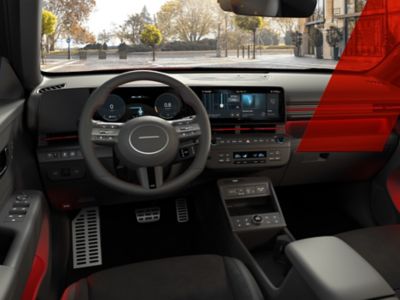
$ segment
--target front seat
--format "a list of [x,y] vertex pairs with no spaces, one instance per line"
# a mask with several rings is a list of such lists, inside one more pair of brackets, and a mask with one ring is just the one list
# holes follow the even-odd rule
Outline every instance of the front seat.
[[252,300],[259,300],[264,299],[254,279],[244,264],[237,259],[212,255],[194,256],[178,257],[132,264],[98,272],[76,282],[69,286],[64,293],[62,300],[127,300],[131,299],[146,300]]
[[338,237],[348,244],[376,269],[386,280],[400,297],[400,225],[389,225],[387,226],[374,227],[356,230],[339,234]]

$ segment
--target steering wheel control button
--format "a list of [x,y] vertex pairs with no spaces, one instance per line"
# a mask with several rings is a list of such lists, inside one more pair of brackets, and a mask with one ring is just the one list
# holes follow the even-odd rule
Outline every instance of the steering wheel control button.
[[201,131],[200,126],[199,124],[195,122],[195,116],[191,116],[186,118],[174,121],[171,121],[171,123],[175,128],[176,132],[178,135],[180,139],[188,139],[197,137],[201,135]]
[[117,143],[121,125],[116,123],[112,124],[109,124],[101,122],[94,122],[94,126],[92,130],[92,141],[95,142],[103,144],[112,143]]
[[180,125],[175,127],[176,129],[176,131],[180,138],[190,138],[198,136],[201,134],[200,128],[199,124],[193,123],[195,124],[184,125]]
[[184,147],[180,149],[179,150],[179,159],[187,159],[195,156],[195,150],[194,146],[189,146],[191,147]]

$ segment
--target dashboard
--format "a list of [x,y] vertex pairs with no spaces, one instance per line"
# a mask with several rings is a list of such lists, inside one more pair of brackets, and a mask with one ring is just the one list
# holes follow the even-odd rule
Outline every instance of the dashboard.
[[[212,144],[210,148],[209,158],[203,180],[224,176],[233,176],[249,174],[269,177],[276,186],[285,186],[319,182],[364,180],[373,177],[387,159],[397,144],[396,139],[391,139],[385,151],[378,153],[304,153],[296,151],[308,122],[311,118],[330,79],[329,74],[271,72],[269,73],[181,73],[172,75],[193,89],[202,101],[209,114],[212,128]],[[86,169],[85,161],[81,155],[78,137],[78,126],[82,109],[93,90],[114,76],[114,74],[91,74],[44,77],[43,83],[33,92],[28,101],[27,127],[38,135],[37,156],[43,178],[51,200],[62,210],[80,206],[81,201],[91,201],[87,196],[96,192],[96,198],[108,203],[110,199],[108,191],[92,179]],[[151,82],[143,81],[130,83],[113,91],[113,97],[97,111],[95,118],[105,122],[122,122],[145,115],[154,115],[170,120],[182,118],[194,114],[174,92],[164,85]],[[98,147],[95,153],[106,166],[112,168],[114,162],[111,147]]]

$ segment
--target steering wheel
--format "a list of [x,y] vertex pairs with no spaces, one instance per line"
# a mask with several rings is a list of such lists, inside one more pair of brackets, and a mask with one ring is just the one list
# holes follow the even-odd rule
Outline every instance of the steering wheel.
[[[91,94],[82,111],[79,127],[79,139],[82,153],[89,169],[96,180],[122,193],[141,196],[157,196],[174,192],[182,188],[193,180],[203,171],[208,157],[211,140],[211,128],[208,114],[197,95],[185,84],[170,76],[163,73],[151,71],[132,71],[114,77],[100,86]],[[93,117],[96,112],[106,101],[108,96],[115,88],[130,82],[143,80],[161,83],[171,87],[194,112],[194,116],[186,117],[182,119],[169,121],[155,116],[145,116],[132,119],[124,123],[115,123],[95,121]],[[114,148],[116,154],[122,165],[136,172],[140,184],[131,183],[120,179],[108,171],[97,158],[95,153],[94,144],[107,145]],[[181,174],[170,180],[164,181],[163,169],[170,165],[179,158],[190,156],[191,152],[194,159],[187,169]]]

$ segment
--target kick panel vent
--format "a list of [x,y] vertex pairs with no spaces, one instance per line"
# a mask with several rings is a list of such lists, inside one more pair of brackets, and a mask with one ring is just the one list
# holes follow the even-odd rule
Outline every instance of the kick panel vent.
[[72,222],[72,232],[73,254],[73,265],[74,269],[97,266],[102,264],[101,239],[100,230],[100,221],[98,207],[82,209]]
[[61,84],[45,87],[38,90],[40,91],[37,91],[41,94],[51,91],[59,90],[64,88],[65,86],[65,84],[63,83]]

